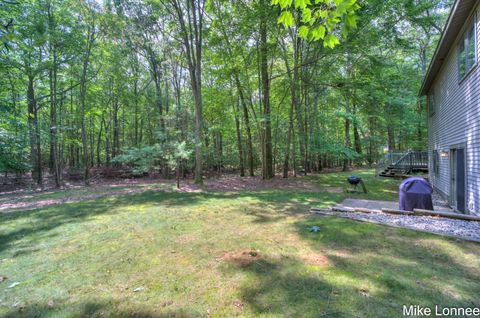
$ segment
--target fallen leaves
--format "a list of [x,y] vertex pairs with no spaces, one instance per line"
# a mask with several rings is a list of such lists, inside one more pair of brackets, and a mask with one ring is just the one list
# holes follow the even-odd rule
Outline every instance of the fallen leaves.
[[243,310],[244,306],[244,305],[241,301],[237,299],[238,300],[234,300],[233,302],[233,306],[238,310]]
[[222,258],[223,260],[227,262],[232,263],[238,266],[247,266],[261,258],[259,251],[255,250],[248,250],[244,251],[226,253]]
[[326,267],[330,266],[330,261],[328,257],[324,255],[316,253],[311,253],[309,254],[303,255],[301,258],[304,263],[308,265],[320,266],[321,267]]
[[357,289],[357,292],[363,296],[366,297],[370,297],[369,292],[369,290],[368,289],[363,287],[364,288],[361,288]]

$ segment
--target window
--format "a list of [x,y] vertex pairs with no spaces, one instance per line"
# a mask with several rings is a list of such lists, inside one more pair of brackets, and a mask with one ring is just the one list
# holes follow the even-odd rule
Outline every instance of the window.
[[427,97],[428,111],[428,113],[430,117],[434,115],[435,113],[435,103],[434,92],[435,91],[431,90]]
[[459,80],[462,80],[473,68],[477,62],[477,57],[476,34],[476,28],[475,19],[473,19],[468,28],[465,32],[460,41],[458,45],[458,60]]

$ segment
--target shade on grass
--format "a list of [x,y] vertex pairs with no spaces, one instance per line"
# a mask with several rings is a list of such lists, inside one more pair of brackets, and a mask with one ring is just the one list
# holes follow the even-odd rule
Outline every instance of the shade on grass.
[[[114,198],[64,205],[24,212],[17,212],[0,216],[0,275],[9,277],[0,286],[0,316],[80,317],[84,316],[191,317],[205,316],[222,317],[239,316],[300,317],[392,317],[401,316],[402,304],[469,306],[479,306],[480,282],[480,245],[409,231],[327,217],[312,217],[308,212],[310,206],[327,206],[344,199],[344,194],[283,192],[273,191],[230,193],[177,193],[149,192]],[[252,262],[236,262],[225,256],[233,253],[253,250],[259,254]],[[380,196],[381,187],[370,186],[370,196]],[[310,226],[320,226],[319,234],[308,231]],[[16,280],[21,283],[8,290],[8,285]],[[327,182],[315,178],[314,182]]]

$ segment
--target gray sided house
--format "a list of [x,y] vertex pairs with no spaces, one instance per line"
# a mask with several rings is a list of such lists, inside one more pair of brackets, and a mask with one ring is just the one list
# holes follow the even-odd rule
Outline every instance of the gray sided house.
[[480,6],[478,0],[456,0],[446,26],[424,80],[421,91],[421,96],[427,96],[428,118],[429,177],[433,186],[449,201],[452,207],[461,212],[480,215],[480,69],[479,62]]

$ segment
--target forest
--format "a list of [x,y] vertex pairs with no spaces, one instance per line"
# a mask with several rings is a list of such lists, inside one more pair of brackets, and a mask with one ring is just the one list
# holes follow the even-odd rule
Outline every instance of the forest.
[[[479,187],[476,148],[479,144],[478,113],[477,74],[475,24],[479,27],[479,0],[0,0],[0,318],[135,317],[139,318],[304,317],[407,317],[429,310],[444,314],[480,312],[480,217],[474,201]],[[453,123],[459,130],[438,130]],[[437,93],[426,86],[430,80]]]
[[345,170],[360,166],[372,166],[387,152],[425,149],[426,143],[426,106],[417,94],[452,2],[443,0],[240,0],[1,0],[0,5],[0,172],[5,175],[30,176],[37,185],[50,182],[60,188],[67,178],[78,178],[88,184],[95,175],[111,176],[128,173],[133,176],[188,177],[201,184],[204,178],[229,173],[245,176],[261,175],[265,179],[294,176],[336,167]]

